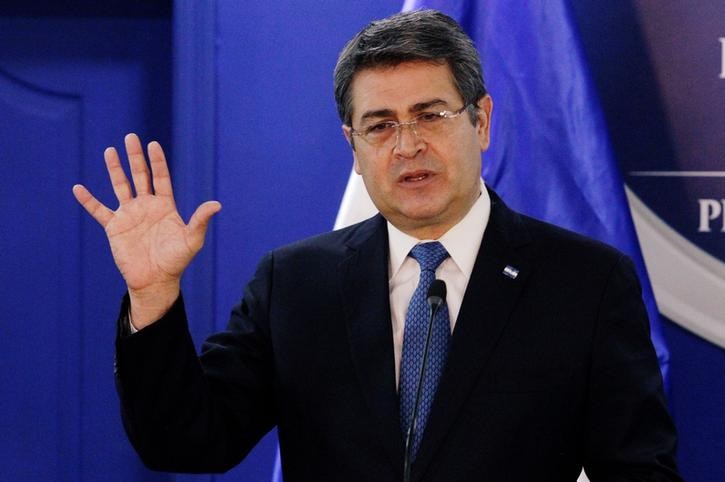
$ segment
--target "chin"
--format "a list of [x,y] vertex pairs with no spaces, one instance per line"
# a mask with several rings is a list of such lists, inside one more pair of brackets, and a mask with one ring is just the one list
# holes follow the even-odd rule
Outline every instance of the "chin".
[[412,211],[413,210],[399,213],[399,217],[403,219],[407,225],[417,229],[423,228],[439,224],[441,217],[441,210],[418,210]]
[[445,203],[440,202],[434,203],[429,202],[427,203],[419,203],[414,206],[410,206],[410,208],[403,211],[412,219],[428,220],[429,219],[437,219],[444,216],[448,205]]

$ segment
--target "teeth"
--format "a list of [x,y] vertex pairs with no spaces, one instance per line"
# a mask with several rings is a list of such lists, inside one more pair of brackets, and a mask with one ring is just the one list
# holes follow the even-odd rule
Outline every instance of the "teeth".
[[409,181],[418,181],[422,180],[427,177],[427,174],[424,174],[414,177],[411,176],[406,179]]

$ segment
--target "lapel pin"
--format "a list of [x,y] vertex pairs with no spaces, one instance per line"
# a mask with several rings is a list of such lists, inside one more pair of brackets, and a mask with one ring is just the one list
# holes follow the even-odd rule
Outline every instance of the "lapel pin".
[[503,269],[503,274],[512,279],[516,279],[520,271],[516,268],[511,266],[512,265],[508,265]]

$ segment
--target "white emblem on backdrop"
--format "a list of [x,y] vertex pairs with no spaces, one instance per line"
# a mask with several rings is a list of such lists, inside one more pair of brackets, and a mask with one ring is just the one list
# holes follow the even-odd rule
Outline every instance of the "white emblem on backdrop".
[[647,268],[660,312],[676,323],[725,349],[725,263],[704,251],[681,235],[665,223],[640,200],[633,191],[625,186],[633,218]]

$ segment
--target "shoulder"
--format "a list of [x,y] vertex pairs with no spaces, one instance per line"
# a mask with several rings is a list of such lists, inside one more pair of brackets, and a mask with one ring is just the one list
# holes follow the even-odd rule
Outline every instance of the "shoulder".
[[616,248],[602,242],[572,231],[531,217],[512,210],[496,196],[492,200],[491,216],[484,240],[484,248],[487,241],[512,249],[525,258],[535,260],[535,264],[549,274],[556,274],[574,279],[586,279],[593,276],[597,278],[606,277],[617,267],[623,267],[627,270],[631,269],[632,264],[628,257]]
[[337,230],[312,236],[277,248],[267,255],[277,262],[303,261],[309,263],[315,262],[325,264],[343,259],[367,243],[387,243],[387,231],[385,227],[385,219],[379,214],[359,223]]
[[365,267],[374,267],[374,272],[386,273],[387,253],[383,248],[387,243],[387,232],[384,219],[378,215],[370,219],[346,228],[310,237],[275,249],[262,258],[253,277],[248,286],[250,291],[244,295],[246,299],[258,298],[263,302],[280,309],[303,306],[308,303],[311,295],[324,295],[320,299],[329,299],[328,295],[339,291],[342,276],[350,270]]
[[526,226],[533,240],[541,249],[551,253],[560,251],[572,256],[600,257],[611,260],[616,260],[626,256],[616,248],[610,245],[584,235],[549,223],[520,214],[522,221]]

